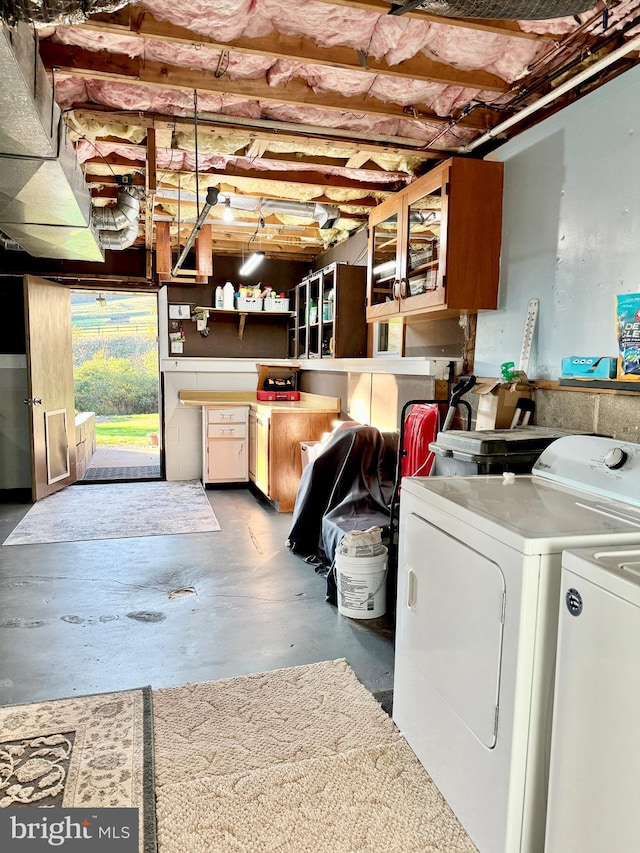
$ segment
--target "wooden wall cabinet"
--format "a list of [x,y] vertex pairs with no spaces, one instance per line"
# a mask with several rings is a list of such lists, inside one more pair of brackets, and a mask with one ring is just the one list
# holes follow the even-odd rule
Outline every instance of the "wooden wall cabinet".
[[333,262],[322,269],[308,275],[289,293],[290,305],[294,313],[289,326],[289,356],[295,358],[328,358],[367,357],[366,294],[366,268]]
[[441,164],[400,192],[388,198],[370,213],[366,315],[369,322],[379,322],[397,315],[409,319],[421,315],[445,316],[497,308],[502,221],[503,163],[454,158]]
[[249,478],[248,469],[248,406],[225,407],[203,406],[203,483],[216,483],[247,482]]

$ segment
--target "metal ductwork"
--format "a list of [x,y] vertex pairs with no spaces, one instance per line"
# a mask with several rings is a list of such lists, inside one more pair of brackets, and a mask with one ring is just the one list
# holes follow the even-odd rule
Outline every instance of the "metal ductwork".
[[60,111],[54,100],[52,88],[38,53],[37,36],[27,24],[19,24],[12,28],[0,23],[0,76],[2,80],[3,104],[0,114],[0,229],[33,257],[95,261],[105,260],[97,234],[91,223],[91,197],[72,142],[62,121]]
[[[317,221],[321,229],[333,227],[334,223],[340,216],[340,211],[338,207],[324,204],[309,202],[310,203],[282,200],[262,199],[260,206],[260,210],[264,212],[270,212],[313,219]],[[230,207],[234,207],[233,199]]]
[[90,14],[115,11],[127,5],[128,0],[39,0],[35,3],[30,0],[2,0],[2,18],[12,25],[19,21],[44,25],[49,24],[79,24],[84,22]]
[[440,16],[462,18],[478,18],[510,20],[537,20],[550,19],[578,14],[593,8],[595,0],[399,0],[393,0],[390,15],[401,15],[416,9]]
[[140,199],[136,188],[122,187],[118,192],[116,204],[103,207],[94,207],[92,211],[92,225],[99,230],[99,241],[102,248],[121,250],[131,247],[135,242],[138,236],[138,220],[140,209]]
[[316,220],[321,228],[331,228],[340,216],[340,211],[337,206],[311,202],[301,202],[290,200],[280,200],[246,197],[230,195],[230,207],[234,209],[266,213],[273,213]]

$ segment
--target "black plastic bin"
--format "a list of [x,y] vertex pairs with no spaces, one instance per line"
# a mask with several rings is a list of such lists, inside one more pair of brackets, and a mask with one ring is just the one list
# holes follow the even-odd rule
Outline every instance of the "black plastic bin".
[[563,436],[566,432],[543,427],[527,426],[508,430],[467,431],[459,430],[450,430],[439,433],[435,441],[429,444],[429,448],[434,454],[434,462],[431,472],[431,476],[470,476],[482,474],[498,474],[506,472],[519,473],[530,473],[534,464],[544,449],[555,440]]

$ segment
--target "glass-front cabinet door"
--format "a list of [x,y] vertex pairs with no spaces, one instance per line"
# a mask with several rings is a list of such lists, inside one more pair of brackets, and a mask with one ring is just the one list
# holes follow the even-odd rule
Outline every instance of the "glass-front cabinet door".
[[446,266],[446,244],[447,188],[448,170],[435,174],[433,184],[419,187],[410,187],[406,194],[406,224],[404,252],[406,263],[402,276],[400,289],[401,311],[408,312],[436,307],[445,304]]
[[390,197],[373,210],[370,215],[367,296],[367,319],[371,320],[396,315],[400,309],[400,284],[402,264],[402,232],[403,228],[402,215],[403,199]]

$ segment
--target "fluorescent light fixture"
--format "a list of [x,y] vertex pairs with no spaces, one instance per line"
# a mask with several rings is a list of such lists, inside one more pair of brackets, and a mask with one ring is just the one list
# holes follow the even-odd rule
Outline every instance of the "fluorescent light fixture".
[[234,221],[234,214],[230,203],[230,199],[231,198],[227,197],[224,203],[224,207],[222,217],[224,221],[229,222]]
[[250,255],[240,268],[239,273],[240,275],[245,276],[251,274],[261,263],[264,259],[265,255],[265,251],[257,251]]

